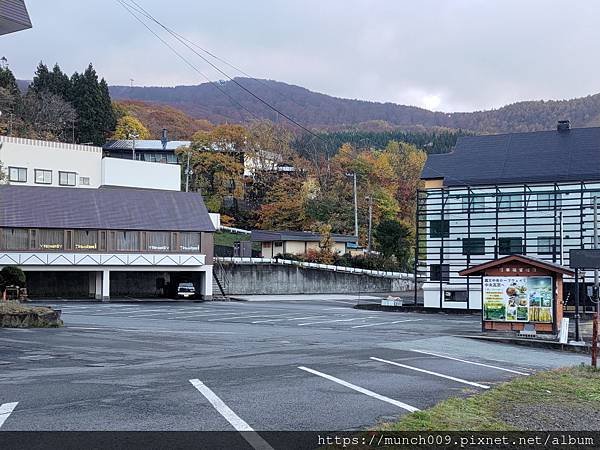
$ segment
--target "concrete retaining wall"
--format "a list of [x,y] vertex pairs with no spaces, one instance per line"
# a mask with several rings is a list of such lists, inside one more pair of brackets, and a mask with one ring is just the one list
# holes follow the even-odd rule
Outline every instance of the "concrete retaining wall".
[[[411,290],[415,287],[411,278],[391,278],[315,269],[295,266],[268,264],[224,264],[228,282],[228,294],[234,295],[326,293],[366,293],[406,291]],[[215,265],[215,270],[219,273]]]

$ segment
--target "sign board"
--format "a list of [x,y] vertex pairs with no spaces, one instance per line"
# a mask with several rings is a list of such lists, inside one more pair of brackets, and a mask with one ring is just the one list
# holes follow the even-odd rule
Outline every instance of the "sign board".
[[403,300],[401,299],[382,299],[381,302],[381,306],[389,306],[396,307],[403,306]]
[[483,320],[499,322],[528,322],[553,323],[553,284],[552,277],[543,276],[537,277],[516,277],[496,276],[483,278]]
[[569,254],[569,258],[570,262],[569,266],[574,269],[600,269],[600,249],[571,249]]

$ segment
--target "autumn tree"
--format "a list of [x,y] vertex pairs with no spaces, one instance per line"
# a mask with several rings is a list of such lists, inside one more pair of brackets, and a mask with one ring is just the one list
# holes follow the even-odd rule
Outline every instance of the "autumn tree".
[[311,186],[309,182],[303,181],[297,177],[287,175],[283,175],[275,182],[273,186],[266,195],[264,202],[259,209],[259,219],[257,223],[257,228],[268,230],[303,230],[307,229],[308,221],[306,214],[306,198],[310,194]]
[[118,119],[115,131],[112,137],[114,139],[132,139],[132,135],[136,135],[138,139],[150,139],[151,136],[149,131],[136,117],[129,115],[124,115]]
[[20,127],[20,135],[25,135],[32,138],[47,140],[72,140],[73,127],[77,117],[76,112],[72,105],[59,96],[47,91],[38,92],[30,91],[23,97],[20,116],[22,120]]

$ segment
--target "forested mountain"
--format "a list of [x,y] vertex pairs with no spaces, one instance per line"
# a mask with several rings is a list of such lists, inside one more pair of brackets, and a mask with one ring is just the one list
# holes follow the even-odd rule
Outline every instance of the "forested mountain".
[[[426,128],[439,127],[468,130],[479,133],[493,133],[552,129],[558,119],[569,118],[575,127],[600,126],[600,94],[570,100],[548,101],[527,101],[511,104],[495,110],[450,114],[430,111],[416,107],[338,98],[310,91],[304,88],[276,81],[245,78],[236,78],[237,81],[263,99],[301,123],[314,128],[341,130],[350,127],[368,127],[371,121],[384,122],[390,128],[406,128],[421,126]],[[208,120],[213,123],[234,122],[247,122],[255,118],[266,119],[279,122],[283,120],[273,111],[231,81],[212,84],[206,83],[194,86],[160,87],[140,87],[112,86],[110,90],[113,100],[138,100],[169,105],[182,110],[195,118]]]

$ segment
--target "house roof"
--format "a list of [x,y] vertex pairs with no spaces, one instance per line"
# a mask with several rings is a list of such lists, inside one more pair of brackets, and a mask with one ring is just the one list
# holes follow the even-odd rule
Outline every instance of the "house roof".
[[494,267],[513,262],[518,262],[547,270],[553,272],[573,276],[575,271],[561,265],[530,256],[522,255],[510,255],[508,256],[494,260],[465,269],[459,272],[460,276],[484,275],[486,270]]
[[585,181],[600,180],[600,127],[578,128],[562,131],[548,131],[494,135],[460,137],[451,153],[430,155],[422,172],[421,179],[435,179],[444,178],[444,186],[494,185],[499,184],[571,181]]
[[[298,241],[319,242],[322,238],[322,234],[312,232],[300,231],[273,231],[253,230],[251,233],[251,240],[257,242],[288,241]],[[332,239],[336,242],[356,242],[357,237],[348,235],[332,234]]]
[[24,0],[4,0],[0,2],[0,35],[2,35],[31,28],[32,26],[31,22]]
[[106,188],[94,189],[5,185],[0,187],[0,227],[23,228],[107,229],[162,231],[184,231],[213,232],[214,228],[200,194],[172,191],[126,188]]
[[[186,141],[178,140],[168,141],[165,150],[161,140],[136,140],[135,143],[136,151],[173,151],[181,147],[188,147],[191,145],[191,141]],[[131,151],[133,147],[133,140],[112,140],[106,142],[103,147],[104,150],[127,150]]]

